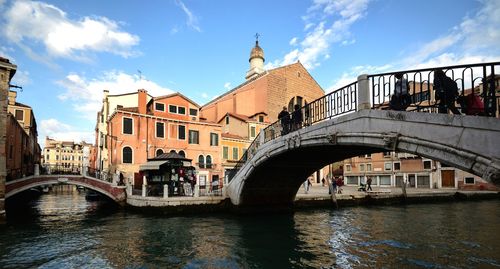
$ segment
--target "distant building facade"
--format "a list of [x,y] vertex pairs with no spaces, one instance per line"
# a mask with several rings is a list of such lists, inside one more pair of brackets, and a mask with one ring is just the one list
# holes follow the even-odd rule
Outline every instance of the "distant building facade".
[[45,146],[43,150],[43,165],[46,167],[53,167],[73,169],[76,170],[82,167],[86,167],[90,166],[89,160],[93,145],[84,141],[80,143],[76,143],[72,141],[60,141],[45,137]]

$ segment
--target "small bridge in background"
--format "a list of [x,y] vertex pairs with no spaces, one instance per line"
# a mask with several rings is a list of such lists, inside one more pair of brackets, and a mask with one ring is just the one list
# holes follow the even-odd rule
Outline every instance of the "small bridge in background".
[[5,185],[5,197],[8,198],[19,193],[33,188],[47,185],[66,184],[81,186],[95,191],[107,197],[121,205],[125,205],[126,201],[126,186],[118,186],[110,181],[112,180],[103,180],[97,171],[92,170],[87,167],[73,167],[69,168],[63,167],[51,167],[43,168],[42,171],[35,165],[33,175],[22,177],[12,180],[7,181]]
[[[230,182],[227,186],[227,193],[234,205],[284,205],[293,203],[297,191],[303,181],[315,171],[331,163],[360,155],[386,151],[405,152],[439,161],[481,177],[500,186],[500,121],[498,117],[499,89],[499,72],[500,62],[456,66],[428,69],[410,70],[399,72],[359,76],[357,81],[339,89],[304,106],[301,110],[304,120],[289,133],[285,134],[279,120],[260,132],[229,176]],[[432,83],[435,69],[441,69],[451,78],[456,81],[460,89],[460,97],[464,98],[472,94],[479,95],[484,103],[484,110],[477,116],[463,115],[437,114],[438,108]],[[411,104],[405,111],[396,111],[388,110],[390,100],[395,91],[396,73],[404,73],[404,78],[409,81]],[[465,109],[466,103],[458,105],[461,109]]]

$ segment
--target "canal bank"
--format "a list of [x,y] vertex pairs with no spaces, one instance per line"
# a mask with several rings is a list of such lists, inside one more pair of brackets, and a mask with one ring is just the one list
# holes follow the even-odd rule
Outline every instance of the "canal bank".
[[[500,199],[500,192],[494,191],[474,191],[451,189],[408,189],[404,197],[402,189],[398,188],[373,188],[373,191],[358,191],[358,187],[348,186],[342,187],[342,193],[335,195],[336,205],[328,191],[328,188],[323,186],[312,186],[306,194],[304,187],[299,188],[293,207],[279,208],[273,208],[259,207],[254,210],[260,211],[291,210],[301,208],[330,207],[342,207],[397,204],[431,203],[434,202],[450,202],[495,199]],[[166,213],[164,214],[177,213],[231,212],[239,210],[240,208],[233,206],[229,198],[225,196],[176,197],[144,197],[140,195],[130,195],[127,199],[127,209],[139,212]]]

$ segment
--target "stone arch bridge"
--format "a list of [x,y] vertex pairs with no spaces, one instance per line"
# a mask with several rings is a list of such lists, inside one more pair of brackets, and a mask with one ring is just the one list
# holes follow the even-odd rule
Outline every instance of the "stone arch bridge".
[[120,186],[116,186],[109,182],[83,175],[69,175],[60,174],[56,175],[34,175],[7,182],[5,185],[5,197],[8,198],[16,194],[30,189],[35,187],[62,183],[67,184],[81,186],[95,191],[102,194],[121,205],[125,205],[126,201],[126,192],[125,187]]
[[387,110],[362,110],[356,112],[321,122],[277,138],[262,144],[231,181],[227,188],[228,195],[234,205],[289,204],[293,202],[298,189],[305,179],[315,171],[331,163],[356,156],[385,151],[406,152],[442,162],[481,177],[500,186],[500,118],[468,116],[391,111]]
[[[272,124],[260,132],[228,177],[230,181],[226,188],[232,203],[239,206],[266,205],[285,205],[293,203],[297,190],[305,179],[316,170],[334,162],[361,155],[387,151],[404,152],[432,159],[471,173],[500,186],[500,122],[498,105],[500,101],[500,78],[498,70],[500,62],[495,62],[412,70],[372,75],[360,75],[356,81],[318,99],[300,108],[305,121],[292,127],[296,130],[286,135],[279,121]],[[484,104],[483,110],[476,116],[434,113],[448,109],[444,103],[436,100],[433,82],[434,72],[438,69],[444,70],[445,74],[456,82],[459,88],[459,97],[455,102],[467,115],[467,97],[478,95]],[[404,111],[388,110],[390,102],[400,89],[396,89],[398,73],[403,74],[402,78],[407,81],[405,92],[410,95],[411,105]]]

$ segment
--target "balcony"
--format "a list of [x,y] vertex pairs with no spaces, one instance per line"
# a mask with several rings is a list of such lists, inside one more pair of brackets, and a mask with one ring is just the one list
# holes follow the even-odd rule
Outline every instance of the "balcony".
[[215,169],[216,165],[212,163],[196,163],[197,166],[201,169]]

